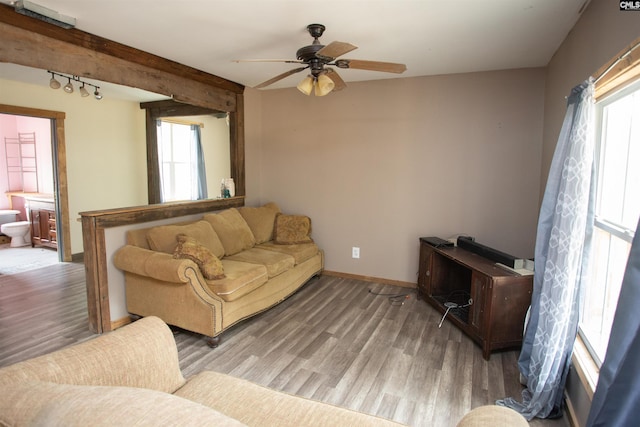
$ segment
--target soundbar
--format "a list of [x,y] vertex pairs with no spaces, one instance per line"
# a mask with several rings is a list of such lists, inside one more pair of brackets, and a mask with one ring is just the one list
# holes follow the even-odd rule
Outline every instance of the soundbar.
[[457,246],[462,248],[498,263],[500,263],[512,268],[522,268],[523,260],[517,258],[508,254],[481,244],[474,241],[471,237],[461,236],[457,240]]

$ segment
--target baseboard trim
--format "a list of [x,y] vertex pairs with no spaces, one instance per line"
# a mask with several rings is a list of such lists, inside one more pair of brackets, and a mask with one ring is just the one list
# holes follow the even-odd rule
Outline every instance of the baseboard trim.
[[350,279],[359,280],[369,282],[373,282],[403,287],[408,288],[418,288],[416,283],[394,280],[390,279],[379,278],[370,276],[365,276],[347,273],[338,272],[334,271],[323,270],[322,274],[324,275],[343,278]]
[[124,326],[130,323],[132,323],[132,320],[130,316],[126,316],[126,317],[120,319],[114,320],[111,321],[111,329],[112,331],[119,328]]

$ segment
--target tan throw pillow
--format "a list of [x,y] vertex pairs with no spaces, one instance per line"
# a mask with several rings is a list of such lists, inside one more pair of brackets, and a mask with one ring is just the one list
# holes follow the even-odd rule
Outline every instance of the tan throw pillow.
[[204,214],[203,219],[209,222],[222,243],[225,252],[225,256],[231,256],[243,250],[252,248],[256,242],[252,232],[247,223],[235,207],[212,214]]
[[176,238],[178,242],[173,255],[174,259],[189,259],[193,261],[197,264],[205,278],[209,280],[214,280],[221,279],[225,277],[223,266],[220,260],[208,249],[193,238],[181,233]]
[[280,212],[280,210],[276,203],[271,202],[259,207],[240,207],[238,210],[247,223],[253,234],[257,244],[265,243],[273,239],[273,232],[275,220],[275,216]]
[[191,223],[164,225],[151,228],[147,233],[147,242],[152,250],[170,254],[174,253],[177,242],[176,237],[180,234],[186,235],[195,239],[210,250],[213,254],[219,258],[224,257],[224,247],[209,222],[203,220],[199,220]]
[[308,216],[298,215],[294,215],[278,214],[275,219],[274,232],[274,242],[278,244],[296,244],[313,242],[310,236],[312,230],[310,218]]

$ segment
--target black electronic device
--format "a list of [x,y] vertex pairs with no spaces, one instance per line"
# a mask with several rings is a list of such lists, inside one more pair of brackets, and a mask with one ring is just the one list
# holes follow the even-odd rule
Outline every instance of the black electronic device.
[[438,237],[433,236],[429,237],[424,237],[420,239],[432,246],[437,248],[448,247],[453,247],[454,243],[444,239]]
[[476,242],[469,237],[461,236],[457,238],[457,246],[462,248],[498,263],[500,263],[512,268],[516,267],[517,258],[511,255],[489,247]]

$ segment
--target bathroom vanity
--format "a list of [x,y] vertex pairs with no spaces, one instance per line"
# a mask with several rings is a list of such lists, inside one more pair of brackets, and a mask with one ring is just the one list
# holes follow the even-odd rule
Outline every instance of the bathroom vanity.
[[53,248],[57,250],[57,232],[55,202],[54,195],[39,193],[11,192],[6,194],[10,200],[10,204],[19,210],[23,206],[30,223],[31,246],[43,246]]

